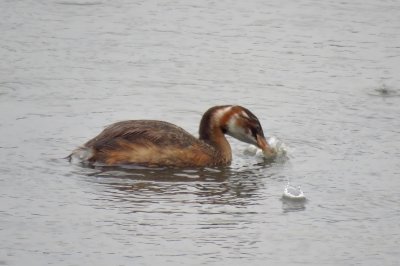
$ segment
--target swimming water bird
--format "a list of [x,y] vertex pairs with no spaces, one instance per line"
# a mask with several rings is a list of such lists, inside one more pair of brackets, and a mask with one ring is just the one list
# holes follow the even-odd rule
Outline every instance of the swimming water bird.
[[230,165],[232,158],[231,148],[224,134],[229,135],[241,141],[255,145],[262,149],[267,158],[275,156],[275,152],[268,144],[264,136],[263,130],[257,117],[246,108],[235,105],[214,106],[204,113],[200,123],[198,139],[193,136],[183,129],[177,126],[167,122],[151,120],[131,120],[114,123],[103,130],[100,134],[72,152],[68,159],[77,158],[87,164],[123,165],[130,164],[148,166],[191,167],[220,166]]

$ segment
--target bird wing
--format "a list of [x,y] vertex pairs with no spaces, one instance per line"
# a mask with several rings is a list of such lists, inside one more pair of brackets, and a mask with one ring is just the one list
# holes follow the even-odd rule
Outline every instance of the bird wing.
[[172,145],[178,148],[184,148],[189,146],[198,141],[196,138],[181,128],[167,122],[151,120],[129,120],[127,121],[117,122],[107,127],[97,136],[86,143],[85,146],[97,150],[111,150],[121,148],[124,144],[151,145],[159,146],[160,148],[167,147]]

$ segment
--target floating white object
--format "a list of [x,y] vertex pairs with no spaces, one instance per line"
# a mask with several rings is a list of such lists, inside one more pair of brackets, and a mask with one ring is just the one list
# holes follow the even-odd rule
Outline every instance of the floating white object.
[[304,194],[300,187],[297,187],[297,188],[290,185],[290,183],[287,183],[284,190],[283,195],[282,197],[287,199],[296,200],[304,200],[306,199]]

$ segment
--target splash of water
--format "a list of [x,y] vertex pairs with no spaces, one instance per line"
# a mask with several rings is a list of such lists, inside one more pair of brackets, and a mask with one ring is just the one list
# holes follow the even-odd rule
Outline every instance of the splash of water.
[[[284,199],[294,201],[305,201],[306,199],[304,193],[301,189],[300,186],[296,187],[291,185],[290,184],[289,178],[287,178],[287,183],[284,190],[282,197]],[[276,159],[287,158],[288,149],[286,145],[275,136],[272,136],[267,139],[267,141],[270,147],[275,151],[276,155]],[[249,145],[245,151],[246,154],[259,157],[263,157],[269,159],[268,155],[263,154],[262,150],[257,147],[253,145]]]
[[306,199],[306,198],[303,191],[301,190],[300,186],[296,187],[292,186],[288,181],[283,192],[282,198],[299,201],[302,201]]
[[[270,147],[274,150],[276,154],[276,158],[283,158],[287,156],[288,150],[287,146],[275,136],[272,136],[267,139],[267,141]],[[262,150],[257,147],[253,145],[249,145],[245,150],[244,153],[248,154],[249,155],[268,158],[268,155],[264,154],[263,154]]]
[[267,141],[271,148],[277,153],[277,157],[281,157],[286,155],[287,153],[287,148],[285,144],[276,137],[275,136],[271,136]]

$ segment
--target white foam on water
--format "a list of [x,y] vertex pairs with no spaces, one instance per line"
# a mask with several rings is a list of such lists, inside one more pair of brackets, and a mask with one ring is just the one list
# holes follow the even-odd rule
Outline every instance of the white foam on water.
[[[272,136],[266,139],[269,145],[276,153],[276,158],[282,158],[287,156],[288,150],[287,146],[275,136]],[[263,153],[263,151],[259,148],[253,145],[249,145],[244,151],[244,153],[253,156],[259,157],[270,158],[270,156],[268,155]]]
[[267,141],[271,148],[277,153],[277,157],[281,157],[287,154],[287,146],[281,141],[276,137],[274,136],[272,136],[268,138]]

